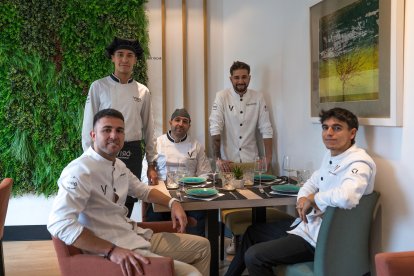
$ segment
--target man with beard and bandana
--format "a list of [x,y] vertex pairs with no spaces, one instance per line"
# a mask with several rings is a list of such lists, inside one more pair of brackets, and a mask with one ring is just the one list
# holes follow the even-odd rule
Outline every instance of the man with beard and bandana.
[[[126,39],[115,37],[112,42],[106,49],[106,55],[114,64],[114,72],[110,75],[95,81],[91,84],[85,106],[82,133],[82,147],[85,152],[92,143],[90,135],[94,115],[99,111],[106,108],[114,108],[120,111],[125,117],[126,126],[124,147],[119,152],[118,156],[137,177],[140,177],[142,160],[144,155],[142,152],[141,141],[145,140],[145,151],[148,162],[148,168],[145,172],[151,180],[150,183],[154,185],[158,184],[157,174],[155,170],[156,156],[153,114],[149,89],[144,85],[136,81],[132,77],[134,67],[137,63],[138,59],[143,56],[143,50],[137,40]],[[128,196],[125,204],[128,209],[128,216],[130,218],[136,199]]]
[[[272,143],[273,131],[269,117],[269,113],[263,95],[259,92],[248,88],[250,80],[250,66],[243,62],[235,61],[230,68],[230,80],[233,87],[221,91],[217,93],[212,109],[209,120],[210,126],[210,133],[212,137],[214,156],[218,159],[217,164],[223,171],[230,171],[230,162],[245,163],[255,162],[255,157],[259,156],[258,146],[257,131],[262,135],[268,171],[270,168],[270,164],[272,160]],[[234,254],[236,246],[234,236],[232,242],[226,250],[228,254]]]
[[[157,170],[159,179],[166,180],[167,170],[175,171],[180,167],[185,167],[187,176],[198,176],[212,172],[211,168],[203,146],[198,141],[194,139],[188,134],[191,124],[191,118],[186,109],[182,108],[174,111],[169,122],[171,130],[157,138]],[[187,211],[188,218],[195,218],[196,226],[190,220],[186,230],[187,233],[201,236],[205,236],[205,211]],[[160,221],[171,220],[170,213],[153,212],[152,205],[149,205],[146,214],[145,221]],[[143,173],[141,177],[143,182],[147,181],[146,177]],[[145,160],[142,165],[145,172]]]

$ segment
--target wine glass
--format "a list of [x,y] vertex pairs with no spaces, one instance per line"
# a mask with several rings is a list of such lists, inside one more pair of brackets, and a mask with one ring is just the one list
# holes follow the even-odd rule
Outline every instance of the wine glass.
[[295,171],[292,167],[291,157],[287,155],[286,154],[283,158],[283,164],[282,166],[283,170],[287,172],[288,181],[288,184],[291,184],[291,172]]
[[264,174],[267,170],[267,164],[266,157],[256,157],[255,160],[255,167],[254,169],[255,173],[259,174],[259,189],[262,189],[261,181],[262,175],[263,172]]
[[213,189],[216,189],[215,184],[216,176],[219,172],[219,166],[217,164],[218,159],[216,158],[209,158],[209,160],[211,167],[212,172],[211,173],[213,176],[213,182],[212,180]]

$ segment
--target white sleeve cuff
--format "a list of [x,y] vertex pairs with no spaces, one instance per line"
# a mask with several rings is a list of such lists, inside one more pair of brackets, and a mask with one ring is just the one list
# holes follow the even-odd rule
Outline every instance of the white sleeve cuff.
[[172,208],[172,204],[176,201],[179,202],[178,199],[174,198],[171,198],[169,201],[168,206],[170,210]]

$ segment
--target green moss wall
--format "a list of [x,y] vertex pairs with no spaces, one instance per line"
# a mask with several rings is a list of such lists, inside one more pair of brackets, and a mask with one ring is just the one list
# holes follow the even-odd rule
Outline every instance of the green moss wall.
[[[11,177],[16,181],[12,192],[16,195],[31,193],[49,196],[57,191],[57,180],[63,168],[82,153],[81,144],[81,130],[84,103],[90,83],[94,80],[109,74],[113,71],[112,63],[104,56],[104,49],[112,40],[114,36],[138,39],[148,55],[148,23],[144,8],[145,0],[38,0],[34,1],[20,0],[1,0],[0,6],[0,178]],[[145,57],[134,70],[134,78],[143,83],[147,82]]]

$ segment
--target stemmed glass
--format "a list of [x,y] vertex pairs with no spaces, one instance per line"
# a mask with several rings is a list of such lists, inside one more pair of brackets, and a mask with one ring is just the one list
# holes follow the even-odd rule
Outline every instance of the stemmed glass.
[[213,179],[212,186],[213,184],[213,189],[216,189],[215,184],[216,175],[219,173],[219,166],[217,164],[218,159],[216,158],[209,158],[209,160],[211,167],[212,172],[210,173],[213,175]]
[[255,160],[255,167],[254,169],[255,173],[259,174],[259,190],[262,189],[261,181],[262,175],[263,172],[264,174],[267,170],[267,166],[266,157],[256,157]]
[[283,164],[282,166],[283,170],[287,172],[288,181],[288,184],[291,184],[291,177],[290,173],[294,171],[295,171],[292,167],[291,157],[287,155],[286,154],[283,158]]

